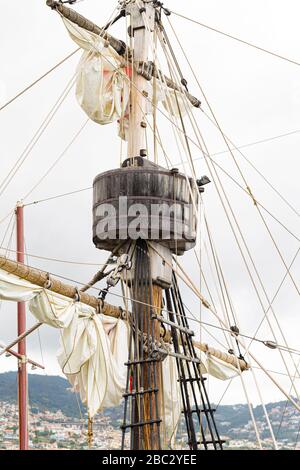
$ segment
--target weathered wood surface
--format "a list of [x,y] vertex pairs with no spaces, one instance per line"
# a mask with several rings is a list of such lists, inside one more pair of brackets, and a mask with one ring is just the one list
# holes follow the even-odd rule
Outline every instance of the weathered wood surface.
[[[6,270],[5,271],[40,287],[47,288],[48,290],[64,296],[71,299],[76,299],[78,295],[78,289],[74,286],[65,283],[52,276],[49,276],[49,273],[9,259],[3,256],[0,256],[0,269]],[[88,294],[84,292],[79,292],[80,301],[85,304],[96,309],[101,308],[101,313],[117,318],[119,318],[122,312],[121,308],[109,304],[105,302],[101,302],[97,297]]]
[[[143,166],[132,166],[109,171],[97,176],[94,182],[93,225],[93,239],[97,248],[112,251],[126,234],[133,220],[138,217],[142,222],[143,226],[140,237],[144,239],[160,243],[169,248],[172,252],[180,255],[195,246],[197,231],[197,215],[195,211],[193,202],[198,203],[198,191],[192,179],[187,180],[185,175],[167,170],[143,159]],[[108,220],[103,210],[105,204],[113,207],[115,212],[110,223],[111,230],[102,226],[101,220]],[[130,207],[140,205],[143,209],[139,214],[133,215],[124,220],[123,216],[127,216]],[[124,209],[119,196],[124,197]]]

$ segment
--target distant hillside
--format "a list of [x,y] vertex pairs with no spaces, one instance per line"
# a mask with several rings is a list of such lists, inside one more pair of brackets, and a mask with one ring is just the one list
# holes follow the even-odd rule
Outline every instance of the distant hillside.
[[[29,375],[29,399],[32,412],[38,410],[42,411],[47,410],[54,412],[60,410],[67,416],[72,417],[80,417],[79,408],[80,399],[72,392],[70,384],[66,379],[56,376]],[[238,439],[255,439],[255,436],[249,414],[248,406],[244,404],[219,406],[216,415],[216,419],[220,433],[231,438]],[[299,414],[290,404],[286,407],[286,401],[275,403],[271,403],[266,405],[274,430],[275,434],[280,430],[278,437],[291,439],[295,441],[299,432],[300,424],[300,418]],[[0,374],[0,401],[15,403],[17,402],[17,377],[15,372],[9,372]],[[269,433],[262,407],[261,405],[254,408],[254,414],[259,426],[262,438],[269,437]],[[111,417],[112,424],[119,426],[117,423],[122,417],[122,406],[111,409],[107,409],[104,414]],[[86,411],[81,403],[81,411],[84,415]]]
[[[57,376],[36,375],[30,374],[29,377],[29,400],[31,409],[37,408],[40,410],[48,410],[54,412],[60,410],[67,416],[74,417],[78,417],[80,416],[78,403],[76,398],[76,394],[72,392],[70,383],[64,378]],[[0,374],[0,401],[5,401],[11,403],[17,403],[17,374],[14,372],[9,372]],[[83,405],[81,405],[83,413],[85,413]]]

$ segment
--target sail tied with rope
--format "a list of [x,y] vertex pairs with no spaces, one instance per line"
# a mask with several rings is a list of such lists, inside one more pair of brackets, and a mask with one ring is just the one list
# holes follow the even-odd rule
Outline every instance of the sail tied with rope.
[[[60,348],[57,357],[61,369],[72,385],[75,391],[79,393],[82,401],[86,405],[91,419],[100,411],[105,408],[119,405],[122,401],[126,386],[128,352],[129,348],[129,326],[126,320],[109,316],[98,312],[94,307],[52,291],[48,288],[40,286],[9,272],[4,269],[0,269],[0,300],[20,302],[28,302],[28,307],[30,311],[38,321],[61,331]],[[165,446],[169,444],[175,434],[182,410],[181,397],[175,358],[168,354],[162,364],[163,390],[163,421],[165,432]],[[201,361],[201,374],[208,374],[220,380],[228,380],[240,374],[239,369],[233,365],[211,354],[209,347],[204,353],[205,345],[198,345],[198,356]],[[18,263],[9,260],[10,265],[16,270]],[[167,346],[172,353],[172,344]]]
[[[77,69],[76,90],[76,98],[81,108],[91,120],[101,125],[109,124],[117,121],[119,125],[119,136],[124,140],[128,140],[129,119],[130,111],[130,82],[133,71],[133,65],[131,60],[118,54],[102,36],[89,31],[62,17],[65,26],[71,38],[84,51]],[[167,78],[163,76],[161,72],[157,71],[153,63],[149,62],[148,64],[135,64],[135,73],[147,75],[148,87],[144,92],[147,97],[148,114],[153,113],[153,106],[156,107],[160,101],[167,112],[176,117],[185,115],[187,111],[187,106],[183,91],[170,90],[167,85]],[[153,92],[155,79],[155,92]]]

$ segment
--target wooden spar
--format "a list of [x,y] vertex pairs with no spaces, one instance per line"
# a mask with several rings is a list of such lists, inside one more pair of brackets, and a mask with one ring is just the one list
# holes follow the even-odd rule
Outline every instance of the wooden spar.
[[[64,296],[71,299],[76,299],[78,295],[78,291],[76,287],[70,285],[62,282],[56,278],[52,278],[49,273],[9,259],[3,256],[0,256],[0,268],[16,276],[40,287],[46,288],[50,291]],[[85,304],[96,309],[101,309],[101,313],[117,318],[119,318],[122,314],[122,309],[120,308],[101,301],[96,297],[83,292],[84,293],[79,292],[80,301]]]
[[188,100],[189,100],[193,107],[200,108],[201,108],[201,101],[182,88],[182,87],[176,84],[175,82],[165,75],[158,69],[157,70],[154,66],[153,70],[152,75],[163,83],[165,83],[167,87],[171,89],[179,92],[185,94]]
[[[0,355],[5,354],[7,354],[22,360],[22,356],[18,353],[4,344],[5,343],[0,342],[0,347],[2,350],[0,353]],[[27,357],[27,363],[34,367],[35,368],[39,368],[43,370],[46,368],[42,365]]]
[[196,348],[203,352],[219,359],[226,363],[231,365],[237,369],[240,369],[241,371],[242,372],[249,369],[249,365],[247,364],[245,360],[240,359],[233,355],[228,354],[211,347],[208,344],[196,342],[194,341],[193,343]]
[[[117,39],[105,31],[105,28],[100,27],[94,23],[67,6],[54,0],[47,0],[47,4],[51,9],[55,10],[65,18],[82,28],[97,35],[101,35],[118,54],[129,59],[132,57],[132,52],[122,40]],[[189,93],[182,87],[178,85],[172,80],[166,76],[158,69],[156,69],[153,63],[146,62],[142,61],[136,65],[137,73],[141,75],[148,80],[151,80],[153,76],[166,84],[168,88],[185,94],[187,98],[194,107],[199,108],[201,107],[201,101]]]
[[97,35],[101,35],[110,45],[117,53],[123,56],[127,56],[128,52],[129,52],[124,42],[115,38],[105,31],[105,28],[101,28],[72,9],[57,1],[51,0],[47,0],[47,4],[50,8],[55,10],[59,13],[65,18],[82,28]]
[[15,345],[19,343],[25,338],[31,334],[43,325],[44,324],[40,322],[38,323],[37,323],[32,327],[28,330],[23,333],[17,337],[14,341],[9,344],[5,346],[1,346],[3,345],[0,343],[0,347],[3,347],[3,351],[0,352],[0,356],[11,350]]
[[[18,361],[18,396],[19,418],[19,446],[20,450],[28,450],[29,437],[28,434],[28,388],[27,367],[26,348],[26,340],[24,337],[18,344],[18,353],[20,357]],[[16,209],[16,223],[17,245],[17,262],[24,263],[24,254],[25,250],[24,241],[24,207],[22,203],[18,203]],[[18,332],[18,336],[22,335],[26,330],[26,307],[24,302],[18,302],[18,314],[17,318]]]
[[[40,287],[47,288],[48,290],[71,299],[76,298],[77,292],[76,287],[70,285],[62,282],[54,277],[49,278],[49,274],[46,272],[15,261],[0,255],[0,268],[7,272],[27,281]],[[117,307],[106,302],[102,302],[94,296],[80,292],[80,301],[85,304],[96,309],[100,308],[100,312],[105,315],[126,320],[126,317],[121,307]],[[241,371],[247,370],[249,367],[246,362],[233,356],[208,346],[207,344],[194,342],[195,346],[202,351],[220,359],[225,362],[234,366],[234,367],[238,367],[238,362]],[[171,337],[169,332],[162,329],[161,332],[161,336],[166,343],[171,343]]]

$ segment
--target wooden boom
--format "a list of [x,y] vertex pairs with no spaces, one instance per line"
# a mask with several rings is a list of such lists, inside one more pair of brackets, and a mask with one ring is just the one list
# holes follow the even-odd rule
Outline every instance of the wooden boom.
[[[71,299],[75,299],[79,296],[82,303],[94,308],[104,315],[126,320],[127,314],[122,308],[110,304],[84,292],[80,292],[76,287],[65,283],[51,276],[46,272],[12,260],[0,255],[0,268],[7,272],[38,286],[45,288],[48,290],[64,296]],[[232,355],[223,352],[208,346],[207,344],[194,342],[196,348],[240,369],[242,372],[250,368],[244,360],[239,359]],[[165,342],[170,342],[172,337],[162,328],[162,337]]]

